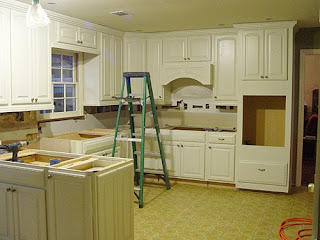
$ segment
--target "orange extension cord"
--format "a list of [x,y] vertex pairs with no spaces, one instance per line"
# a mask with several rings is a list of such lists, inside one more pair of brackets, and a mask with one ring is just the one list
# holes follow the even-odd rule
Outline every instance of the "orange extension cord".
[[[284,229],[290,227],[290,226],[305,225],[312,225],[312,219],[310,218],[291,218],[284,220],[280,225],[280,226],[278,234],[280,240],[291,240],[285,235],[284,230]],[[297,236],[295,239],[295,240],[299,240],[303,238],[303,237],[312,236],[312,234],[310,233],[303,233],[307,231],[312,231],[311,227],[307,229],[302,229],[297,232]]]

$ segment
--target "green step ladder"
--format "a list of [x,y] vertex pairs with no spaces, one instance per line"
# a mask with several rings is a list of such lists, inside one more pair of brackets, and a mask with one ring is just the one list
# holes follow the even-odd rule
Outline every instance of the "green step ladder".
[[[160,131],[156,109],[149,72],[123,72],[123,80],[121,90],[121,97],[113,97],[116,99],[120,99],[119,104],[113,146],[112,156],[116,155],[115,154],[116,145],[117,141],[122,141],[131,142],[134,162],[134,182],[135,184],[134,193],[137,197],[139,202],[139,208],[143,208],[143,190],[144,174],[153,174],[164,180],[166,185],[167,190],[169,190],[170,186],[162,142],[160,138]],[[145,129],[146,111],[147,99],[150,100],[155,128],[157,141],[159,149],[158,153],[145,152],[145,138],[146,136]],[[122,106],[127,102],[130,122],[130,138],[118,137],[118,130]],[[144,172],[144,158],[146,156],[160,157],[162,163],[163,171],[154,171]],[[133,113],[133,102],[139,102],[142,107],[142,114],[141,133],[136,133],[135,130],[134,118],[136,114]],[[133,81],[140,81],[143,77],[143,96],[140,98],[136,97],[132,92],[131,83],[131,78],[140,78]],[[126,84],[127,90],[127,96],[124,98],[124,90]],[[140,151],[137,151],[136,143],[140,143]],[[138,156],[140,156],[140,169],[138,169]],[[149,95],[147,97],[147,87]],[[138,190],[139,194],[136,193]]]

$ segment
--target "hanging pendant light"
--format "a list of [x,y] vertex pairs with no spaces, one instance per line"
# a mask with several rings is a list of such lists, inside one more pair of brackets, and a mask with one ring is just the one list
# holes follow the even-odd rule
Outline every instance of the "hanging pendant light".
[[26,23],[27,27],[33,28],[42,27],[48,25],[50,22],[50,20],[47,15],[43,8],[41,6],[39,2],[39,0],[32,0],[32,4],[28,9],[26,16]]

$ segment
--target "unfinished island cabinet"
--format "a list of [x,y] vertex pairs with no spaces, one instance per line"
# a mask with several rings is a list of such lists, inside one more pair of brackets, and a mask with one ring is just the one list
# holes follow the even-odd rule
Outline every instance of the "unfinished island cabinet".
[[[17,157],[20,162],[11,162],[11,154],[5,154],[1,156],[0,167],[0,217],[0,239],[27,239],[46,240],[73,239],[98,240],[102,239],[125,240],[133,240],[133,161],[129,159],[83,155],[36,150],[22,150]],[[61,163],[50,166],[50,159],[60,159]]]

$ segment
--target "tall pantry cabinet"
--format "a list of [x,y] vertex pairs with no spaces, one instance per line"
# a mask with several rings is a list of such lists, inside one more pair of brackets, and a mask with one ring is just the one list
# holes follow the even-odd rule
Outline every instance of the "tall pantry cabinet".
[[241,63],[240,68],[238,119],[238,134],[236,152],[236,187],[250,189],[283,192],[287,192],[290,190],[291,180],[292,134],[293,104],[292,100],[293,88],[292,70],[293,62],[293,28],[297,22],[291,21],[284,22],[243,24],[237,24],[233,25],[239,30],[240,52]]

